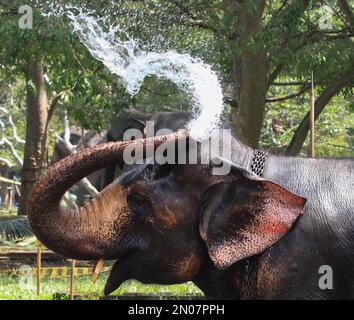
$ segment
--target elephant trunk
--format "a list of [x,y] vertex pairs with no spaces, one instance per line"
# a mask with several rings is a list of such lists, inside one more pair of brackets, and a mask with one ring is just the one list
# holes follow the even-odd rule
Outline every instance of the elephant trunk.
[[122,163],[124,149],[129,145],[135,144],[137,148],[142,147],[145,153],[147,146],[154,146],[154,149],[168,140],[176,139],[180,136],[186,134],[184,129],[173,134],[146,139],[125,142],[109,143],[85,149],[58,162],[48,169],[36,184],[31,194],[28,215],[31,226],[38,239],[50,249],[71,258],[85,260],[106,259],[113,258],[126,228],[128,228],[131,217],[126,201],[126,194],[117,181],[108,186],[83,207],[76,210],[60,207],[60,200],[70,187],[83,178],[95,171],[116,163]]

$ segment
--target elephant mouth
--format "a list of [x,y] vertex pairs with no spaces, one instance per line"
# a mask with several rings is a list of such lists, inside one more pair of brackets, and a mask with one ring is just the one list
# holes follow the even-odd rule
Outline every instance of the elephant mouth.
[[94,265],[92,272],[92,281],[95,283],[100,275],[101,272],[106,261],[111,263],[113,262],[108,278],[105,285],[104,292],[105,295],[109,295],[118,289],[125,281],[133,278],[136,270],[137,263],[136,259],[139,251],[140,252],[147,248],[146,247],[143,240],[138,236],[134,235],[135,236],[127,236],[120,244],[120,249],[117,250],[114,256],[104,259],[97,260]]
[[61,160],[49,168],[38,180],[31,192],[28,211],[28,216],[31,227],[37,238],[49,249],[71,259],[96,261],[93,271],[93,280],[97,279],[104,264],[103,259],[111,260],[119,257],[113,267],[107,283],[105,292],[113,292],[129,275],[130,271],[128,265],[134,265],[130,259],[134,249],[144,249],[145,243],[138,238],[134,239],[127,235],[132,233],[134,225],[132,213],[128,206],[127,199],[128,190],[116,180],[106,187],[96,196],[83,206],[75,209],[61,206],[60,202],[65,193],[76,183],[93,172],[107,167],[117,163],[124,163],[127,150],[141,150],[142,157],[146,159],[150,149],[155,152],[162,144],[173,143],[188,136],[187,130],[180,130],[176,132],[162,136],[137,140],[103,144],[92,148],[86,148]]
[[125,267],[126,263],[133,254],[133,250],[123,255],[114,262],[113,266],[110,271],[109,275],[104,288],[104,295],[108,295],[112,293],[118,289],[125,281],[130,279],[131,278],[128,271]]

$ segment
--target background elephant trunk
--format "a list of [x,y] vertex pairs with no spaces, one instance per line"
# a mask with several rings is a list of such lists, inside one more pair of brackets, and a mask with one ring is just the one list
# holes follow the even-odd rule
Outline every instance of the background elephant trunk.
[[129,145],[134,144],[138,147],[142,147],[145,151],[147,146],[153,145],[155,149],[160,145],[168,140],[176,139],[180,136],[186,134],[184,130],[167,136],[161,136],[149,139],[124,142],[110,143],[83,150],[60,161],[50,168],[46,172],[36,184],[31,195],[28,215],[31,226],[38,239],[50,249],[71,258],[86,260],[90,260],[102,258],[114,258],[119,246],[120,241],[124,234],[124,229],[128,227],[130,217],[129,210],[126,204],[126,196],[124,191],[118,183],[114,182],[108,186],[96,197],[83,207],[77,210],[67,209],[60,207],[60,200],[67,190],[74,184],[91,173],[95,171],[113,164],[122,162],[124,149]]

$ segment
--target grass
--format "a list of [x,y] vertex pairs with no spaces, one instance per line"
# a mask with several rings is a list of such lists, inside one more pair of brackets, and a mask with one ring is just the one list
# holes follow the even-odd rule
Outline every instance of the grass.
[[0,216],[16,216],[17,214],[17,209],[14,207],[7,208],[1,207],[0,208]]
[[[0,275],[0,300],[41,300],[68,299],[70,287],[70,277],[58,279],[50,279],[46,278],[41,281],[41,294],[37,298],[36,279],[34,273],[27,276],[19,276],[15,274],[10,276]],[[145,285],[135,281],[131,280],[126,282],[111,295],[138,294],[144,295],[149,294],[164,294],[168,293],[172,296],[189,296],[202,295],[202,293],[193,283],[186,283],[178,285],[163,286],[159,285]],[[75,294],[82,295],[82,298],[90,300],[96,300],[103,295],[104,287],[109,273],[102,273],[95,285],[92,281],[90,276],[79,276],[75,278]],[[22,248],[35,250],[36,244],[34,239],[28,239],[16,244],[16,248]],[[16,214],[14,210],[0,210],[0,216],[3,215],[11,216]],[[4,242],[0,249],[12,248],[9,243],[7,247]]]
[[[67,295],[62,296],[57,294],[69,294],[70,282],[69,278],[59,279],[42,279],[42,291],[39,297],[37,297],[36,290],[36,277],[0,276],[0,300],[41,300],[68,299]],[[131,280],[126,282],[117,290],[112,295],[123,295],[129,293],[145,294],[152,293],[157,294],[168,293],[172,296],[185,296],[202,295],[201,291],[191,283],[187,283],[178,285],[163,286],[157,285],[144,285],[136,281]],[[101,274],[96,284],[93,284],[90,276],[81,276],[75,278],[75,293],[83,296],[82,298],[90,300],[97,300],[99,296],[103,296],[103,291],[108,275],[109,274]]]

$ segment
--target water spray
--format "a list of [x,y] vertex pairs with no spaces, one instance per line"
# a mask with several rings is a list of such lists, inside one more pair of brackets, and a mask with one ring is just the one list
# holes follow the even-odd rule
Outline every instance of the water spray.
[[[190,97],[193,109],[193,116],[187,127],[190,135],[194,140],[202,141],[208,138],[213,130],[218,127],[223,109],[223,96],[221,87],[216,74],[209,65],[198,59],[192,57],[188,54],[180,54],[174,51],[160,52],[145,51],[138,47],[137,42],[118,26],[109,25],[107,18],[96,18],[93,13],[81,8],[65,7],[46,15],[66,15],[79,38],[94,58],[100,61],[114,74],[119,76],[129,95],[135,96],[140,90],[146,77],[155,76],[162,79],[166,79],[176,84],[178,88]],[[101,24],[106,24],[107,28],[104,30]],[[123,41],[122,38],[128,39]]]

